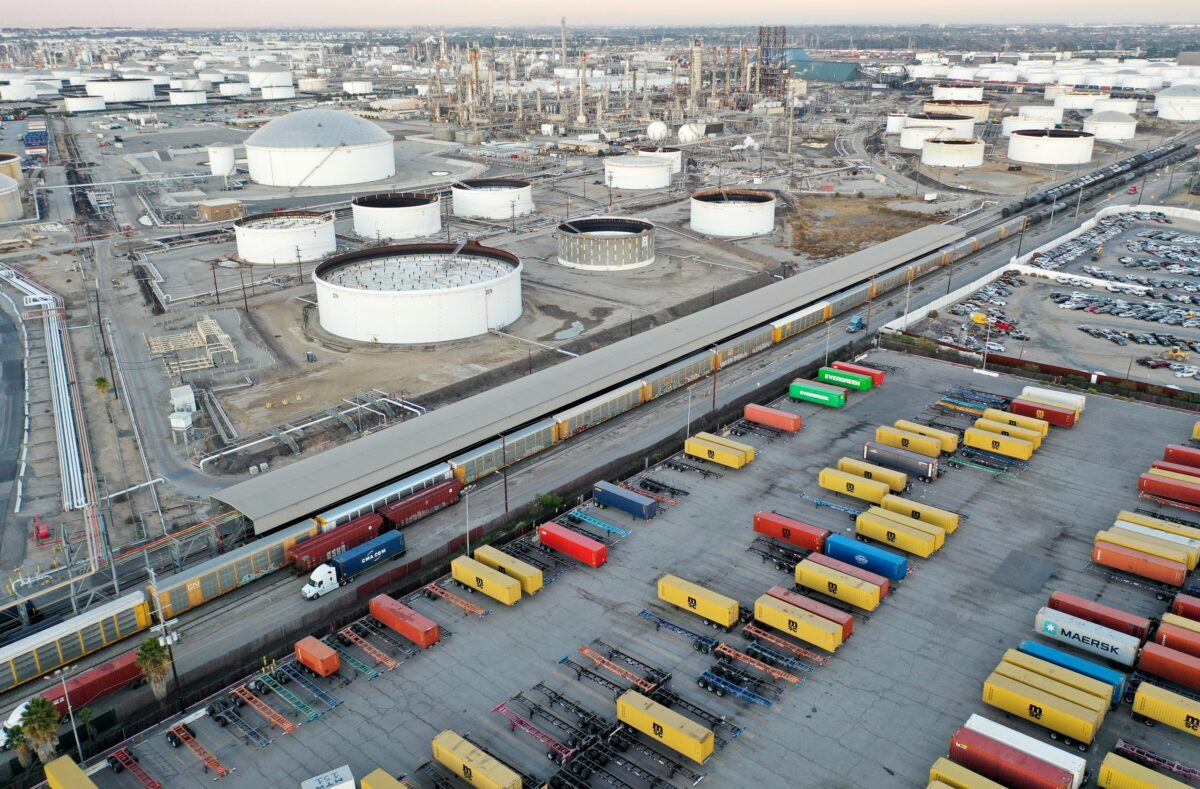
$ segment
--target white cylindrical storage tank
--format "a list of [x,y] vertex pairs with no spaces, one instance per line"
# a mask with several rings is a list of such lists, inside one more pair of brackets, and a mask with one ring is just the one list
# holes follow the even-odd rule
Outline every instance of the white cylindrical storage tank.
[[169,92],[169,104],[178,106],[207,104],[207,97],[204,91],[192,90],[178,90]]
[[339,337],[366,343],[399,344],[447,342],[476,336],[513,324],[522,314],[521,276],[522,266],[519,257],[502,250],[472,244],[419,244],[371,248],[336,256],[318,265],[314,273],[321,329]]
[[1030,119],[1038,119],[1047,120],[1056,124],[1062,122],[1064,111],[1062,107],[1051,105],[1020,105],[1018,112],[1018,116]]
[[376,240],[398,240],[436,235],[442,228],[440,199],[438,194],[411,193],[390,193],[356,197],[351,202],[354,230],[359,237]]
[[392,136],[371,122],[353,114],[335,110],[311,109],[291,113],[272,120],[249,137],[246,142],[247,162],[251,179],[262,184],[287,187],[348,185],[390,178],[396,173]]
[[226,177],[234,174],[236,170],[235,150],[232,146],[224,145],[214,145],[207,148],[210,169],[212,176]]
[[671,173],[676,174],[682,172],[682,152],[679,148],[671,147],[665,147],[639,146],[634,148],[635,156],[663,160],[670,162],[671,166]]
[[901,149],[908,151],[922,151],[926,140],[939,137],[944,138],[955,138],[956,136],[953,131],[946,127],[930,126],[906,126],[900,134],[899,143]]
[[198,78],[205,81],[212,85],[220,84],[225,81],[226,75],[221,71],[214,69],[206,69],[198,72]]
[[248,73],[248,80],[251,87],[259,89],[266,87],[291,87],[293,83],[291,72],[285,68],[264,65],[251,68]]
[[956,80],[969,81],[974,79],[977,72],[977,68],[973,66],[968,66],[956,65],[948,68],[945,75],[950,80]]
[[606,158],[604,164],[604,183],[612,188],[631,190],[640,190],[664,188],[670,186],[671,170],[671,162],[662,159],[628,156]]
[[1055,98],[1054,102],[1056,107],[1066,110],[1091,110],[1094,106],[1097,100],[1110,98],[1107,93],[1094,93],[1081,92],[1077,93],[1066,93]]
[[1009,139],[1008,158],[1016,162],[1051,165],[1071,165],[1087,163],[1091,160],[1095,138],[1091,133],[1061,129],[1048,129],[1046,130],[1026,130],[1014,132]]
[[951,136],[960,137],[974,137],[974,119],[969,116],[955,113],[917,113],[908,115],[905,122],[905,129],[920,127],[933,127],[946,129],[952,132]]
[[934,85],[932,91],[932,100],[965,101],[983,101],[983,86],[943,85]]
[[1192,85],[1176,85],[1159,92],[1155,96],[1154,107],[1159,117],[1167,120],[1188,122],[1200,120],[1200,86]]
[[734,238],[764,235],[774,232],[776,199],[772,193],[758,190],[724,189],[715,189],[695,192],[690,199],[690,226],[693,231],[709,236]]
[[562,266],[597,271],[609,271],[635,269],[650,265],[655,261],[654,225],[646,221],[621,217],[603,216],[571,220],[560,224],[557,231],[558,245],[558,261]]
[[925,141],[922,148],[921,163],[926,166],[935,167],[964,168],[982,166],[984,159],[985,146],[983,140],[959,138],[933,138]]
[[298,79],[297,84],[298,89],[303,92],[314,93],[325,92],[328,88],[328,80],[320,77],[306,77]]
[[1002,67],[991,69],[988,74],[987,79],[993,82],[1014,82],[1019,80],[1019,72],[1017,68],[1013,67]]
[[263,100],[275,100],[294,99],[296,96],[296,89],[291,86],[265,86],[260,90]]
[[907,115],[900,113],[893,113],[887,115],[886,121],[885,134],[899,134],[905,126]]
[[108,79],[91,80],[86,83],[85,88],[87,95],[103,97],[107,103],[126,102],[150,101],[155,99],[154,82],[149,79],[127,79],[114,78]]
[[0,222],[11,222],[21,219],[23,215],[23,209],[18,182],[6,175],[0,173]]
[[1042,130],[1055,128],[1055,123],[1051,120],[1039,117],[1035,118],[1031,118],[1018,115],[1005,117],[1001,121],[1001,130],[1002,136],[1006,137],[1010,136],[1013,132],[1021,130]]
[[373,85],[371,81],[365,80],[352,80],[342,82],[342,89],[346,94],[353,95],[362,95],[371,93],[373,89]]
[[1098,99],[1093,106],[1093,112],[1097,113],[1111,111],[1134,115],[1138,110],[1138,100],[1135,98],[1109,98],[1105,99]]
[[1094,113],[1083,120],[1083,130],[1092,134],[1100,141],[1125,141],[1133,138],[1136,133],[1136,120],[1130,115],[1114,111],[1105,111]]
[[910,77],[914,79],[933,79],[936,75],[936,66],[928,64],[919,64],[906,67]]
[[284,265],[317,260],[336,251],[336,239],[333,215],[329,213],[299,210],[249,216],[235,221],[234,227],[238,258],[251,264]]
[[4,152],[0,151],[0,174],[8,177],[15,181],[19,181],[23,180],[23,175],[21,167],[21,156],[14,152]]
[[0,101],[5,101],[14,102],[35,100],[37,96],[37,91],[32,83],[20,82],[14,82],[0,86]]
[[106,104],[105,100],[99,96],[67,96],[65,99],[65,110],[72,113],[79,112],[88,112],[101,111],[105,110]]
[[534,210],[531,183],[520,179],[502,178],[470,179],[454,183],[451,188],[453,214],[458,217],[497,220],[506,220],[531,214]]
[[219,94],[224,97],[243,96],[251,94],[252,89],[249,83],[241,82],[221,82],[218,87]]
[[187,78],[180,80],[179,90],[188,91],[198,91],[205,92],[212,88],[210,83],[202,79],[196,78]]
[[947,101],[925,101],[923,105],[923,113],[928,114],[954,114],[968,116],[974,121],[982,122],[986,121],[989,115],[989,106],[987,102],[979,101],[945,100]]
[[1164,81],[1161,76],[1153,74],[1135,74],[1131,75],[1124,75],[1118,84],[1128,89],[1146,91],[1157,90],[1163,86]]

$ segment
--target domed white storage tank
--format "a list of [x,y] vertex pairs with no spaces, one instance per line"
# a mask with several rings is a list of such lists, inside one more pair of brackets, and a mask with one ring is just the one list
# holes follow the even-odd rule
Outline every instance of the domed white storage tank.
[[936,66],[929,64],[919,64],[908,66],[907,69],[909,76],[914,79],[931,79],[935,77],[937,72]]
[[1167,120],[1188,122],[1200,120],[1200,86],[1190,85],[1176,85],[1156,93],[1154,107],[1159,117]]
[[1018,115],[1005,117],[1001,121],[1001,132],[1003,137],[1009,137],[1014,131],[1023,130],[1031,130],[1051,129],[1055,127],[1055,122],[1044,118],[1030,118]]
[[902,113],[893,113],[887,115],[886,121],[885,134],[899,134],[905,126],[907,115]]
[[183,90],[169,91],[169,104],[178,106],[207,104],[207,97],[204,91]]
[[1117,84],[1128,89],[1135,90],[1150,91],[1160,89],[1164,83],[1162,76],[1151,74],[1134,74],[1125,76]]
[[928,114],[955,114],[969,117],[974,121],[983,122],[987,120],[989,113],[989,106],[987,102],[979,101],[953,100],[944,100],[934,101],[930,100],[923,103],[923,113]]
[[92,112],[105,110],[106,106],[106,102],[102,97],[96,96],[67,96],[64,100],[66,111],[74,113],[79,112]]
[[531,214],[534,210],[531,183],[520,179],[504,178],[470,179],[453,183],[451,189],[453,214],[458,217],[497,220],[506,220]]
[[1055,98],[1054,102],[1056,107],[1066,110],[1092,110],[1097,100],[1109,98],[1109,94],[1105,93],[1081,92],[1067,93]]
[[291,87],[293,84],[291,70],[277,66],[269,65],[261,65],[249,69],[248,76],[248,82],[252,88],[259,89],[266,87]]
[[236,170],[235,150],[232,146],[224,145],[214,145],[207,148],[210,171],[213,176],[226,177],[234,174]]
[[1044,99],[1048,101],[1054,101],[1060,96],[1068,94],[1074,90],[1072,86],[1061,84],[1047,84],[1043,91]]
[[0,175],[4,175],[18,182],[24,179],[21,167],[21,156],[13,152],[0,152]]
[[311,211],[288,211],[269,214],[259,214],[237,220],[234,224],[238,258],[251,264],[284,265],[317,260],[336,251],[336,238],[333,214]]
[[974,79],[977,72],[977,68],[973,66],[956,65],[949,67],[945,75],[949,80],[955,81],[960,80],[965,81],[969,81]]
[[206,69],[198,72],[198,78],[205,81],[212,85],[216,85],[225,81],[226,77],[225,73],[216,69]]
[[930,127],[950,130],[955,137],[974,137],[974,119],[969,116],[955,113],[915,113],[907,116],[904,128]]
[[23,215],[23,209],[18,182],[6,175],[0,173],[0,222],[11,222],[21,219]]
[[1015,131],[1009,138],[1008,158],[1016,162],[1051,165],[1067,165],[1084,164],[1091,160],[1095,136],[1086,132],[1061,129]]
[[696,142],[703,138],[705,133],[706,125],[699,123],[689,123],[679,126],[677,133],[677,139],[682,144],[688,144]]
[[515,322],[522,314],[521,274],[522,265],[518,257],[508,252],[471,243],[465,244],[418,244],[370,248],[333,257],[317,266],[314,275],[321,328],[336,336],[365,343],[404,344],[446,342],[480,335]]
[[983,101],[983,86],[943,85],[934,85],[932,91],[932,98],[936,101]]
[[1019,80],[1019,72],[1017,68],[1013,67],[998,67],[989,70],[987,80],[995,82],[1014,82]]
[[442,229],[440,197],[436,194],[412,193],[389,193],[356,197],[351,202],[354,230],[358,236],[369,239],[390,240],[401,240],[435,235]]
[[671,173],[676,174],[682,172],[682,153],[681,149],[673,147],[651,146],[635,146],[633,150],[636,156],[645,158],[660,159],[670,162],[671,168]]
[[1018,116],[1030,119],[1038,119],[1047,120],[1056,124],[1063,121],[1064,108],[1051,105],[1020,105],[1018,112]]
[[371,81],[363,80],[352,80],[342,82],[342,88],[343,92],[349,95],[363,95],[371,93],[373,89],[373,85]]
[[150,101],[155,99],[154,82],[149,79],[131,79],[112,78],[106,79],[91,80],[86,83],[85,90],[88,95],[102,97],[109,103]]
[[277,100],[294,99],[296,96],[296,89],[291,86],[264,86],[260,91],[263,100]]
[[1096,113],[1111,111],[1123,113],[1130,115],[1136,114],[1138,110],[1138,99],[1134,98],[1110,98],[1106,99],[1098,99],[1093,106],[1093,112]]
[[950,128],[926,125],[920,126],[906,126],[900,134],[899,143],[901,149],[908,151],[922,151],[927,140],[934,138],[956,138],[955,134]]
[[1100,141],[1122,141],[1131,139],[1135,136],[1137,122],[1131,115],[1114,111],[1095,112],[1083,120],[1083,130],[1092,134]]
[[0,86],[0,101],[18,102],[35,100],[37,96],[37,91],[32,83],[22,82],[14,82]]
[[180,80],[179,90],[188,91],[198,91],[205,92],[211,89],[212,85],[207,81],[197,78],[187,78]]
[[262,184],[287,187],[304,186],[337,186],[369,182],[392,177],[395,173],[393,139],[389,133],[367,120],[347,112],[322,109],[311,109],[291,113],[272,120],[249,137],[246,142],[247,161],[251,179]]
[[307,77],[298,79],[297,84],[298,90],[309,93],[319,93],[328,90],[328,80],[320,77]]
[[921,163],[926,166],[935,167],[964,168],[982,166],[984,159],[985,146],[983,140],[960,138],[933,138],[925,141],[922,148]]
[[252,89],[249,83],[243,82],[221,82],[218,87],[219,94],[224,97],[245,96],[251,94]]
[[646,221],[622,217],[603,216],[570,220],[559,225],[557,230],[558,248],[558,261],[562,266],[597,271],[609,271],[635,269],[650,265],[655,261],[654,225]]
[[775,230],[775,218],[776,198],[772,193],[758,190],[724,189],[714,189],[695,192],[690,199],[690,226],[693,231],[709,236],[735,238],[769,234]]
[[631,190],[643,190],[669,187],[672,169],[671,162],[663,159],[631,156],[605,158],[604,166],[604,184],[613,188]]

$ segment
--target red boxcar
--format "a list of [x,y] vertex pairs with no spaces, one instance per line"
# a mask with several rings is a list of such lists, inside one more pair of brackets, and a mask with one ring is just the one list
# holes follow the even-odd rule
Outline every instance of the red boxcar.
[[809,561],[841,572],[869,583],[880,587],[880,595],[881,599],[887,595],[890,589],[890,581],[885,577],[865,570],[857,566],[837,560],[823,554],[814,553],[807,557]]
[[803,428],[803,421],[801,416],[777,409],[751,403],[744,407],[743,416],[745,420],[787,432],[797,432]]
[[950,740],[948,755],[950,760],[980,775],[1005,786],[1027,789],[1073,789],[1074,777],[1071,773],[970,729],[964,727],[957,730]]
[[835,361],[830,366],[831,368],[866,376],[872,379],[873,386],[880,386],[884,383],[885,377],[885,373],[879,370],[847,362],[839,361]]
[[1050,595],[1047,606],[1051,608],[1129,635],[1144,639],[1148,636],[1152,622],[1147,618],[1128,613],[1115,608],[1099,604],[1069,593],[1056,591]]
[[1137,666],[1140,671],[1159,677],[1191,689],[1200,689],[1200,658],[1151,642],[1143,647],[1138,658]]
[[815,615],[840,625],[842,629],[842,638],[843,642],[850,638],[853,632],[854,619],[852,614],[841,610],[779,586],[775,586],[767,590],[766,594]]
[[1141,474],[1138,479],[1138,490],[1149,495],[1194,505],[1200,505],[1200,484],[1149,474]]
[[1161,623],[1158,628],[1154,638],[1154,642],[1166,647],[1200,658],[1200,633],[1168,623]]
[[378,510],[379,514],[397,529],[402,529],[426,516],[457,502],[462,488],[462,483],[454,479],[445,481],[393,503],[386,505]]
[[109,694],[140,681],[143,677],[143,671],[136,665],[137,651],[130,651],[84,672],[67,678],[65,694],[61,680],[40,694],[52,703],[62,717],[68,714],[67,696],[69,696],[71,709],[77,710],[92,703]]
[[286,556],[300,570],[309,571],[333,557],[376,537],[386,524],[384,520],[378,513],[368,513],[330,531],[295,544],[287,549]]
[[810,551],[819,552],[823,550],[825,539],[831,534],[828,530],[815,526],[769,511],[758,511],[753,517],[753,531]]
[[1177,594],[1173,599],[1170,609],[1171,613],[1191,619],[1200,621],[1200,598],[1195,597],[1183,594]]
[[1171,444],[1166,447],[1164,451],[1163,460],[1188,466],[1193,468],[1200,469],[1200,449],[1195,448],[1183,445]]
[[1200,468],[1195,467],[1178,463],[1161,460],[1152,461],[1151,468],[1179,473],[1196,477],[1200,482]]
[[438,624],[398,601],[387,595],[378,595],[369,600],[369,613],[377,620],[394,631],[423,648],[429,648],[440,640],[440,629]]
[[607,547],[603,544],[553,522],[548,522],[540,525],[538,529],[539,542],[544,546],[561,552],[595,568],[602,566],[607,560]]
[[1182,586],[1187,573],[1186,565],[1137,551],[1108,543],[1098,542],[1093,545],[1092,562],[1176,587]]
[[1015,414],[1037,418],[1048,422],[1053,425],[1065,427],[1072,427],[1075,423],[1076,415],[1074,410],[1049,405],[1015,399],[1010,403],[1009,411]]

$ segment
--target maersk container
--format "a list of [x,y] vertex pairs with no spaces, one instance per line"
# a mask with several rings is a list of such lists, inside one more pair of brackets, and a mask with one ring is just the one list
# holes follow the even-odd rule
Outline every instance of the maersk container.
[[1101,702],[1102,706],[1098,707],[1099,711],[1103,711],[1112,706],[1112,686],[1106,683],[1014,649],[1007,649],[1002,659],[1002,662],[1039,675],[1089,696]]
[[1138,551],[1105,542],[1095,542],[1093,548],[1091,560],[1097,564],[1119,570],[1123,572],[1157,581],[1177,588],[1182,586],[1187,574],[1187,570],[1184,564],[1167,560]]
[[941,453],[941,443],[937,440],[888,426],[880,426],[876,428],[874,439],[877,443],[913,452],[928,458],[938,458]]
[[991,780],[949,759],[943,757],[936,760],[931,766],[929,774],[929,781],[934,784],[941,783],[956,789],[1005,789],[1004,785]]
[[1200,485],[1147,473],[1139,476],[1138,481],[1138,488],[1139,492],[1173,501],[1194,505],[1200,505]]
[[1057,405],[1074,410],[1081,415],[1085,409],[1086,403],[1086,396],[1078,394],[1067,393],[1062,391],[1030,386],[1026,386],[1022,389],[1021,398],[1044,402]]
[[873,386],[872,379],[868,376],[839,370],[829,367],[822,367],[818,370],[817,377],[818,382],[838,386],[857,391],[869,391]]
[[842,601],[861,609],[871,611],[878,607],[880,602],[880,588],[876,586],[833,569],[816,564],[806,559],[797,564],[794,573],[796,583],[800,586]]
[[818,481],[821,488],[839,493],[872,503],[876,504],[891,491],[886,483],[873,480],[869,480],[831,468],[827,467],[820,470]]
[[1142,649],[1138,658],[1137,667],[1139,671],[1167,680],[1180,686],[1200,691],[1200,659],[1187,653],[1167,647],[1155,642],[1148,642]]
[[1180,616],[1193,620],[1200,621],[1200,598],[1181,593],[1174,596],[1170,608],[1171,613]]
[[599,568],[607,562],[607,546],[593,539],[553,522],[546,522],[538,526],[538,541],[543,547],[561,552],[594,568]]
[[1120,701],[1126,685],[1126,674],[1032,640],[1022,640],[1018,646],[1019,651],[1053,664],[1058,665],[1082,675],[1100,681],[1111,688],[1111,702],[1115,707]]
[[1032,457],[1033,447],[1030,442],[1012,437],[989,432],[975,428],[968,428],[964,433],[964,445],[973,448],[1021,460],[1028,460]]
[[982,413],[982,418],[993,421],[1038,432],[1044,439],[1049,433],[1050,423],[1045,420],[1002,411],[998,409],[987,409]]
[[1063,427],[1072,427],[1076,421],[1076,412],[1071,409],[1054,406],[1045,403],[1014,399],[1008,407],[1011,412],[1018,415],[1031,417],[1045,421],[1052,425]]
[[821,551],[830,534],[828,530],[772,512],[760,511],[753,516],[753,531],[784,542],[812,551]]
[[626,512],[634,517],[648,520],[654,518],[657,513],[657,501],[651,498],[613,484],[606,481],[598,481],[593,486],[593,499],[602,506],[611,506]]
[[1100,766],[1096,784],[1103,789],[1190,789],[1189,784],[1173,779],[1113,752],[1107,754]]
[[853,633],[854,623],[854,618],[852,614],[780,586],[774,586],[767,590],[766,594],[838,625],[841,629],[843,642],[849,639]]
[[1133,713],[1182,731],[1196,737],[1200,737],[1200,702],[1148,682],[1143,682],[1138,685],[1132,707]]
[[842,408],[846,402],[846,392],[844,388],[829,386],[813,381],[798,379],[789,384],[789,397],[794,400],[803,401],[836,408]]
[[1087,761],[1079,756],[986,718],[980,715],[972,714],[964,724],[963,728],[983,735],[1060,769],[1072,776],[1071,789],[1079,789],[1083,784],[1087,776]]
[[879,587],[881,601],[890,591],[890,582],[886,577],[870,571],[851,563],[844,562],[824,554],[814,553],[807,557],[808,561],[836,570],[850,576]]
[[1073,789],[1073,776],[1068,772],[1011,746],[962,726],[951,737],[948,750],[948,758],[980,775],[999,782],[1004,786],[1028,789]]
[[754,610],[755,620],[801,641],[818,647],[830,653],[835,652],[843,643],[842,628],[833,622],[768,594],[764,594],[755,601]]
[[1164,621],[1158,626],[1154,638],[1154,642],[1200,659],[1200,632],[1186,628]]
[[894,581],[900,581],[907,577],[908,569],[908,560],[903,556],[839,534],[831,534],[825,541],[824,553],[834,558],[864,568]]
[[1035,630],[1045,637],[1100,656],[1122,665],[1133,666],[1140,642],[1137,638],[1043,606],[1035,615]]
[[938,441],[943,452],[951,453],[957,450],[960,439],[959,434],[925,425],[908,420],[897,420],[892,424],[896,429],[921,435]]
[[799,432],[803,427],[803,420],[801,416],[778,409],[751,403],[744,406],[743,417],[746,421],[790,433]]
[[924,482],[931,482],[937,479],[940,474],[940,460],[909,451],[875,442],[864,442],[863,459],[872,463],[906,472]]
[[997,674],[993,672],[984,682],[982,697],[984,703],[1082,744],[1091,744],[1098,730],[1102,717],[1093,711],[1071,703],[1052,694]]
[[886,377],[884,371],[848,362],[836,361],[828,365],[834,369],[865,376],[871,379],[874,386],[882,386]]
[[837,465],[838,470],[868,479],[873,479],[887,483],[893,492],[904,492],[908,487],[907,473],[869,463],[860,459],[843,457],[838,460]]
[[1186,562],[1189,570],[1194,570],[1200,562],[1200,541],[1163,531],[1135,524],[1119,521],[1115,521],[1111,531],[1134,535],[1150,540],[1173,546],[1185,552],[1187,557]]
[[910,554],[926,559],[939,549],[934,535],[926,531],[910,527],[879,515],[869,510],[856,516],[856,533],[861,537],[884,543]]
[[1200,469],[1200,449],[1183,445],[1171,444],[1164,449],[1163,460],[1195,468]]
[[983,431],[1011,437],[1029,442],[1035,452],[1042,445],[1043,437],[1038,432],[983,418],[979,418],[973,423],[975,428]]
[[912,518],[905,515],[876,506],[869,509],[869,512],[879,517],[929,534],[934,537],[936,546],[939,550],[945,545],[946,531],[942,528],[932,523]]
[[948,534],[953,534],[959,526],[961,518],[959,514],[930,505],[893,495],[883,497],[880,506],[885,510],[912,518],[941,528]]
[[1148,635],[1152,624],[1150,619],[1092,601],[1067,592],[1055,591],[1048,598],[1047,607],[1144,640]]

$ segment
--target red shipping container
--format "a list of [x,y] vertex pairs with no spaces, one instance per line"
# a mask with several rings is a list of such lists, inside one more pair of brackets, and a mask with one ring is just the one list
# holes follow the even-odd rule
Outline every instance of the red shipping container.
[[1049,596],[1047,607],[1144,640],[1150,632],[1151,621],[1147,618],[1128,613],[1115,608],[1099,604],[1069,593],[1056,591]]
[[62,717],[68,714],[68,696],[71,709],[78,710],[117,690],[140,681],[143,677],[143,670],[136,665],[137,651],[131,651],[83,672],[67,678],[65,693],[62,682],[57,682],[41,694],[52,703]]
[[1138,657],[1137,668],[1141,671],[1188,688],[1200,690],[1200,658],[1188,654],[1150,641],[1142,649]]
[[748,421],[787,432],[797,432],[803,428],[803,421],[801,416],[765,406],[751,403],[744,406],[743,417]]
[[1182,586],[1187,573],[1186,565],[1109,543],[1098,542],[1093,545],[1092,560],[1098,564],[1176,587]]
[[823,554],[814,553],[807,557],[809,561],[841,572],[869,583],[880,587],[880,595],[881,599],[887,595],[890,589],[890,580],[882,576],[865,570],[857,566],[837,560]]
[[1188,475],[1195,477],[1200,481],[1200,468],[1178,463],[1161,460],[1152,461],[1151,468]]
[[1163,460],[1171,462],[1186,465],[1200,470],[1200,449],[1195,448],[1183,445],[1171,444],[1166,447],[1164,451]]
[[308,571],[324,563],[329,559],[376,537],[384,525],[384,519],[377,513],[369,513],[324,533],[297,543],[287,549],[286,554],[289,560],[295,564],[298,569]]
[[458,501],[462,485],[456,478],[438,484],[400,500],[384,506],[377,512],[396,529],[401,529],[425,517]]
[[1158,628],[1155,635],[1154,642],[1166,647],[1200,658],[1200,633],[1193,631],[1168,623],[1161,623]]
[[1200,483],[1192,483],[1170,478],[1149,474],[1142,474],[1138,479],[1138,490],[1149,495],[1194,505],[1200,505]]
[[767,590],[766,594],[808,612],[839,625],[842,627],[842,639],[844,643],[853,633],[854,618],[852,614],[779,586],[775,586]]
[[369,600],[369,613],[377,620],[394,631],[423,648],[429,648],[440,640],[440,629],[438,624],[398,601],[387,595],[378,595]]
[[847,362],[840,361],[836,361],[829,365],[832,368],[869,377],[872,381],[874,386],[880,386],[884,383],[885,377],[885,372],[876,369]]
[[340,656],[338,652],[328,645],[312,636],[308,636],[295,643],[295,650],[298,661],[309,668],[319,676],[326,677],[338,671],[340,667]]
[[548,522],[540,525],[538,529],[539,542],[547,547],[561,552],[595,568],[602,566],[607,560],[607,547],[603,544],[553,522]]
[[1037,418],[1048,422],[1053,425],[1065,427],[1072,427],[1075,423],[1076,415],[1074,410],[1043,404],[1015,399],[1010,404],[1009,411],[1015,414]]
[[950,740],[948,755],[950,760],[980,775],[1005,786],[1017,789],[1072,789],[1075,777],[1069,772],[996,740],[964,727],[957,730]]
[[1198,621],[1200,621],[1200,598],[1184,594],[1176,594],[1173,600],[1170,609],[1171,613]]
[[828,530],[815,526],[769,511],[760,511],[754,514],[753,531],[814,552],[819,552],[823,549],[826,538],[831,534]]

